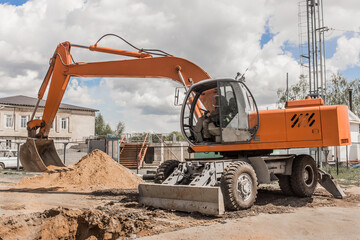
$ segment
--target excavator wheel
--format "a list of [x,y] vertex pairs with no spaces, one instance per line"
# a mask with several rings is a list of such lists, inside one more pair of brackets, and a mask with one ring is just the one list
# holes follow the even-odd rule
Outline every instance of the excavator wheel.
[[252,206],[256,200],[257,194],[257,179],[255,171],[251,165],[242,161],[234,162],[228,165],[228,166],[224,171],[222,175],[220,184],[224,199],[225,208],[228,210],[239,210],[246,209]]
[[314,192],[318,182],[318,177],[316,164],[314,160],[311,156],[307,155],[297,155],[293,162],[292,170],[292,174],[290,178],[291,186],[295,194],[300,197],[311,197]]
[[177,168],[180,162],[177,160],[170,160],[163,162],[158,168],[155,177],[154,182],[160,184],[170,176],[173,171]]
[[280,188],[284,195],[291,196],[295,195],[294,194],[294,192],[291,186],[290,177],[289,175],[276,175],[276,176],[279,180],[279,184]]

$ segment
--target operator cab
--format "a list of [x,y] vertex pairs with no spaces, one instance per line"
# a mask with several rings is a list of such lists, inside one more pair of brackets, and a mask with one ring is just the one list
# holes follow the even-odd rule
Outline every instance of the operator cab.
[[224,143],[247,143],[254,138],[259,127],[259,113],[254,98],[244,82],[232,79],[210,79],[194,84],[187,92],[182,106],[181,117],[181,128],[183,135],[188,142],[192,145],[221,144]]

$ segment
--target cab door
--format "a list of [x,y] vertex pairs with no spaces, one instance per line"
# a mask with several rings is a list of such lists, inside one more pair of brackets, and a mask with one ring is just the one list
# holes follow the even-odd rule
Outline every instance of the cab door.
[[248,142],[255,136],[259,123],[259,119],[256,104],[251,94],[243,83],[239,81],[219,81],[220,120],[222,143],[231,143]]

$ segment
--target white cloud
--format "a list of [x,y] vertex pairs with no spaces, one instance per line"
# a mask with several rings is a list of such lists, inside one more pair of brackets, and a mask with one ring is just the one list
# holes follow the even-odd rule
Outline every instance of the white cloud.
[[103,79],[101,83],[109,93],[114,102],[118,106],[130,109],[138,109],[142,115],[169,115],[178,114],[177,107],[173,106],[174,96],[174,87],[180,85],[167,79],[147,79]]
[[[325,26],[339,30],[347,30],[360,32],[360,21],[357,20],[359,13],[360,5],[360,1],[356,0],[349,0],[340,2],[337,0],[329,0],[323,3],[325,4],[324,8],[324,16]],[[333,31],[329,37],[329,38],[333,38],[339,36],[345,32],[339,31]]]
[[360,66],[360,37],[353,37],[349,38],[345,37],[340,37],[337,41],[337,46],[336,51],[332,58],[327,61],[327,66],[329,70],[333,73],[343,70],[350,67]]
[[64,97],[67,101],[72,103],[73,104],[83,105],[86,106],[90,106],[94,104],[103,104],[104,102],[103,100],[99,99],[97,99],[96,95],[91,95],[88,88],[84,83],[84,82],[80,80],[75,78],[76,79],[71,79],[71,80],[67,88],[67,89],[66,93]]
[[33,95],[34,92],[38,93],[37,92],[40,86],[41,82],[38,77],[38,72],[30,70],[27,70],[18,75],[12,74],[10,75],[4,72],[0,71],[0,81],[1,83],[0,94],[3,98],[5,96],[18,95]]

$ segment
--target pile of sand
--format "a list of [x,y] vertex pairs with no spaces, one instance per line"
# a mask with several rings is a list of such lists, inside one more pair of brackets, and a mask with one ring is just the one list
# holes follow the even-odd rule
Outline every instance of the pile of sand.
[[99,150],[94,150],[93,152],[85,156],[77,163],[72,167],[66,168],[52,169],[52,171],[43,173],[42,175],[23,178],[16,186],[16,188],[41,188],[59,190],[61,191],[66,190],[94,190],[115,188],[126,189],[130,189],[137,188],[139,183],[143,183],[143,180],[130,170],[117,163],[109,156],[105,153]]

